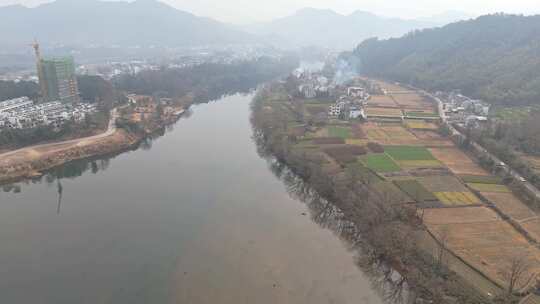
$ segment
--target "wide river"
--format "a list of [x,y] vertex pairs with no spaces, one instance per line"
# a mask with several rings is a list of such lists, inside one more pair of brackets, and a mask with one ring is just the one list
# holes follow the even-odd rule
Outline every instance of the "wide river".
[[[76,177],[64,177],[58,181],[51,175],[39,182],[19,184],[20,192],[0,192],[0,303],[19,304],[63,304],[210,303],[214,304],[265,303],[343,303],[378,304],[382,302],[367,276],[355,265],[354,255],[337,235],[315,223],[307,206],[289,195],[283,182],[272,173],[267,162],[257,154],[249,120],[251,95],[235,95],[207,104],[193,107],[191,117],[180,120],[166,135],[153,141],[152,146],[122,154],[109,161],[101,160],[82,164],[89,169]],[[80,168],[80,164],[59,168],[67,172]]]

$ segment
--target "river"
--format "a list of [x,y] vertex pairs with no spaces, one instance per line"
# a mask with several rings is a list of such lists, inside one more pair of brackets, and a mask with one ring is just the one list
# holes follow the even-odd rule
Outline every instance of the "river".
[[341,303],[378,304],[383,303],[368,277],[354,263],[354,254],[335,233],[315,222],[307,205],[289,195],[285,184],[274,175],[267,161],[260,157],[252,140],[249,120],[251,95],[233,95],[211,103],[192,107],[192,116],[181,120],[163,136],[137,150],[121,154],[111,159],[68,165],[56,170],[61,178],[55,181],[53,172],[38,182],[17,184],[16,191],[0,193],[0,303],[60,304],[69,303],[130,303],[236,303]]

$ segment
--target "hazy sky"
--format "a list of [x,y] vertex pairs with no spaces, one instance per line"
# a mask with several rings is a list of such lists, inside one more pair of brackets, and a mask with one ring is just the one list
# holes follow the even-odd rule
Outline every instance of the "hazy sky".
[[[296,10],[304,7],[327,8],[346,14],[356,10],[369,11],[380,15],[405,18],[413,18],[438,14],[445,11],[452,10],[462,11],[472,15],[499,12],[533,14],[540,13],[540,0],[161,0],[179,9],[191,12],[197,15],[211,17],[223,21],[237,23],[244,23],[267,20],[278,17],[286,16]],[[52,0],[0,0],[0,5],[5,5],[18,3],[30,6],[34,6]],[[75,2],[81,0],[70,0]]]

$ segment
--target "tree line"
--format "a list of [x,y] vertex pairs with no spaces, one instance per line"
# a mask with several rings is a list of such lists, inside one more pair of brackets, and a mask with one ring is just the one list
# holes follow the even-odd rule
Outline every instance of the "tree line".
[[138,94],[151,95],[159,95],[176,98],[190,94],[194,96],[195,102],[204,102],[216,99],[224,95],[240,92],[246,92],[263,82],[287,73],[299,65],[298,59],[294,57],[287,57],[279,59],[267,57],[229,64],[215,63],[206,63],[195,66],[183,68],[164,68],[160,70],[150,70],[131,75],[122,75],[113,80],[115,85],[118,89]]

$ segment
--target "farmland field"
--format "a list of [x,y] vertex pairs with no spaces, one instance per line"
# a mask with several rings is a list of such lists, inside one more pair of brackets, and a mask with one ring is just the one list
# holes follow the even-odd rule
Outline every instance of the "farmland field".
[[438,118],[438,115],[435,113],[431,112],[413,111],[406,111],[405,114],[407,117],[411,117],[428,118]]
[[373,97],[372,95],[368,102],[368,105],[379,106],[388,107],[392,107],[397,108],[398,106],[391,97],[383,95],[374,95]]
[[540,218],[534,218],[536,219],[529,220],[521,224],[526,231],[530,233],[533,238],[538,241],[540,241]]
[[491,184],[502,184],[502,178],[495,176],[487,176],[467,175],[460,175],[459,177],[466,183],[470,183]]
[[442,166],[442,165],[439,161],[435,160],[401,160],[396,162],[404,169],[408,169],[427,168],[437,168]]
[[367,144],[369,140],[363,139],[350,138],[345,140],[345,143],[351,145],[356,145],[363,146]]
[[366,115],[369,117],[372,116],[382,116],[397,117],[401,117],[403,114],[401,110],[399,109],[393,108],[373,107],[369,106],[365,108]]
[[382,172],[380,173],[389,172],[394,172],[402,170],[392,159],[382,152],[381,154],[369,154],[361,157],[361,161],[367,167],[377,172]]
[[421,142],[409,131],[400,125],[378,125],[374,123],[368,123],[363,125],[362,129],[365,133],[370,141],[376,142],[385,145],[416,145]]
[[482,192],[492,192],[509,193],[512,191],[507,187],[503,185],[493,184],[472,183],[467,183],[468,186],[477,191]]
[[352,136],[351,131],[349,127],[333,126],[329,126],[328,129],[328,135],[331,137],[336,137],[345,139],[353,137]]
[[489,175],[486,171],[482,169],[479,165],[475,163],[465,154],[456,148],[432,148],[428,150],[439,160],[451,170],[454,174],[461,175]]
[[410,128],[412,129],[427,130],[437,130],[438,128],[438,126],[436,124],[427,122],[420,120],[411,120],[409,119],[405,121],[405,125]]
[[391,182],[381,181],[373,184],[373,188],[380,196],[385,203],[399,204],[412,203],[415,201],[409,197],[402,191]]
[[517,221],[519,221],[536,216],[536,214],[513,194],[511,193],[493,193],[483,192],[481,194],[498,207],[501,211]]
[[[540,262],[540,251],[531,244],[509,224],[498,217],[495,212],[485,207],[466,207],[462,208],[424,209],[424,220],[431,232],[439,239],[446,234],[448,247],[456,254],[492,279],[503,284],[507,283],[504,273],[508,271],[512,260],[515,256],[516,252],[520,252],[533,267],[528,270],[528,274],[524,276],[527,280],[532,273],[538,273]],[[518,285],[522,285],[525,280],[521,280]]]
[[308,113],[312,115],[316,115],[320,113],[326,113],[328,110],[328,106],[327,106],[323,104],[305,104],[305,108]]
[[404,94],[394,94],[392,95],[397,104],[401,107],[407,109],[414,109],[428,111],[433,111],[434,107],[434,104],[424,99],[425,98],[416,93],[408,93]]
[[466,191],[462,192],[438,192],[434,193],[437,198],[446,206],[460,206],[480,204],[480,201],[473,193]]
[[411,131],[416,137],[423,146],[430,147],[453,147],[454,145],[451,140],[442,136],[435,131],[431,130],[423,130],[415,129]]
[[432,192],[465,192],[469,190],[455,177],[448,175],[438,176],[421,177],[417,180],[427,189]]
[[407,194],[416,201],[419,202],[430,201],[434,201],[438,199],[434,194],[429,191],[416,180],[398,180],[394,182],[397,187]]
[[436,160],[433,156],[426,148],[414,146],[386,146],[385,149],[386,153],[394,159],[399,161],[402,160]]

